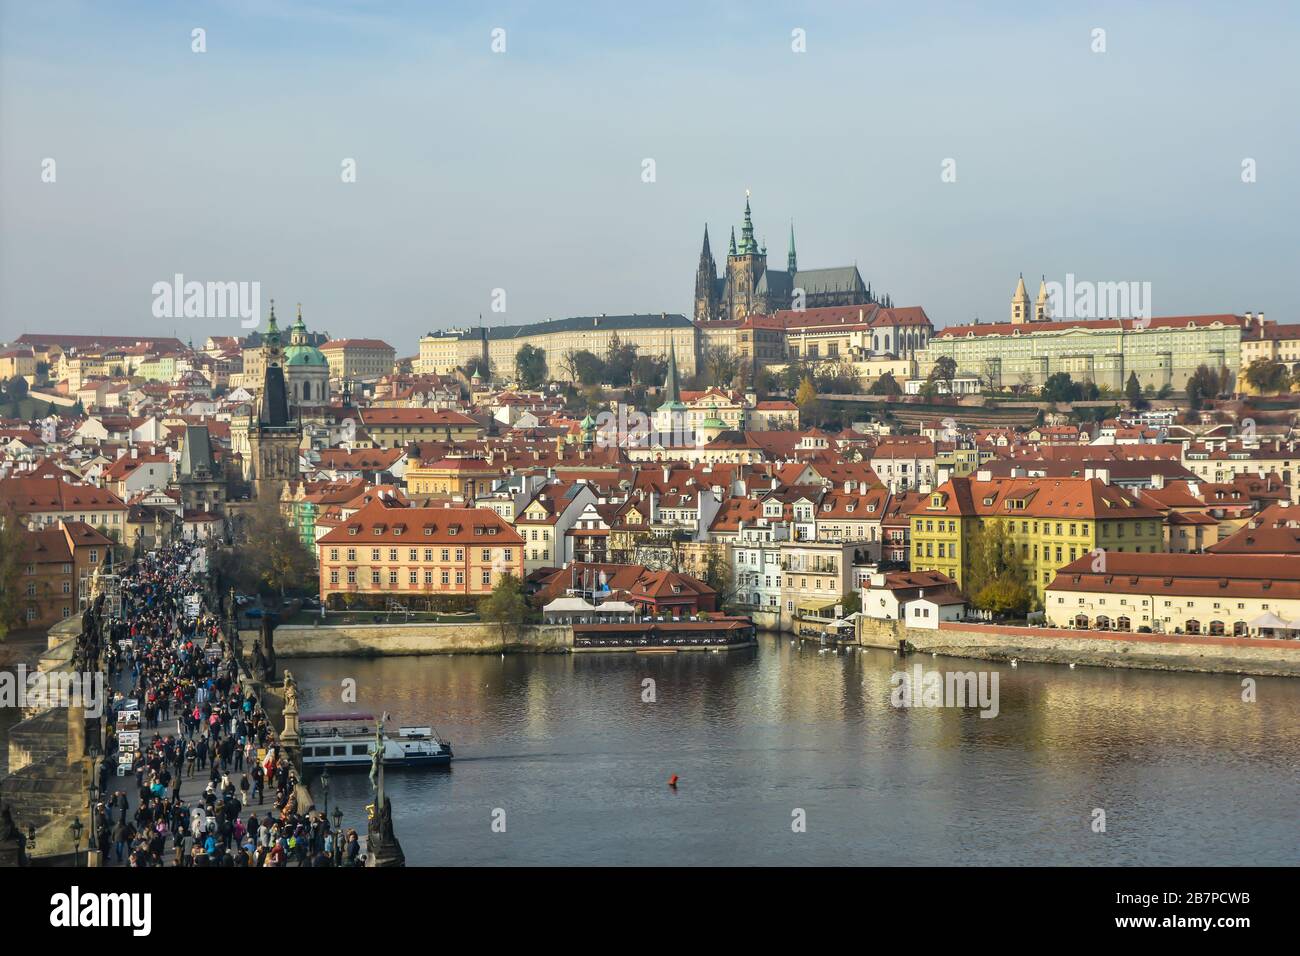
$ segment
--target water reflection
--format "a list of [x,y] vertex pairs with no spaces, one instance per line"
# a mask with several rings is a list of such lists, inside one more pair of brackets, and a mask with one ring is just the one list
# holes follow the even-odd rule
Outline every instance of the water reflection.
[[[999,671],[1000,715],[986,720],[973,709],[896,709],[889,704],[890,675],[903,664],[890,650],[825,653],[770,634],[754,649],[729,654],[480,656],[294,661],[306,710],[389,709],[397,723],[432,723],[453,742],[458,757],[450,773],[402,772],[390,775],[397,831],[412,864],[849,864],[1295,864],[1295,811],[1300,682],[1258,678],[1258,703],[1242,703],[1240,677],[1022,665],[1015,669],[976,661],[913,656],[906,667]],[[364,772],[333,774],[332,797],[358,827],[370,793]],[[1107,833],[1093,833],[1088,825],[1094,807],[1106,809]],[[506,834],[489,830],[494,808],[506,810]],[[791,832],[793,809],[807,811],[807,833]],[[344,678],[357,681],[357,704],[341,701]],[[642,702],[646,679],[654,680],[654,703]],[[682,779],[676,792],[665,785],[674,772]]]

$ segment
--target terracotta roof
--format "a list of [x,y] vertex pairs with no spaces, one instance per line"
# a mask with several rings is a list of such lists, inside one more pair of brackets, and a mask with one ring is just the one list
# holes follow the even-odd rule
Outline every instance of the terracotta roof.
[[341,525],[319,539],[318,545],[353,545],[362,546],[379,542],[415,546],[432,543],[472,547],[522,545],[524,540],[505,520],[489,509],[479,508],[426,508],[389,506],[383,499],[376,499],[354,514]]
[[1189,554],[1168,553],[1148,554],[1107,551],[1105,572],[1094,572],[1091,567],[1096,559],[1090,554],[1061,568],[1048,589],[1060,591],[1103,591],[1109,594],[1141,595],[1210,596],[1300,599],[1300,556]]

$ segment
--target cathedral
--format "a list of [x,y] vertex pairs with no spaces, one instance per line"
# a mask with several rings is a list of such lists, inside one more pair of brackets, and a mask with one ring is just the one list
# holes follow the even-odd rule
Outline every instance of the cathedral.
[[793,226],[791,224],[786,271],[768,269],[766,247],[755,240],[749,198],[747,192],[740,243],[732,229],[725,273],[719,277],[710,246],[707,223],[696,277],[694,315],[696,322],[742,319],[751,314],[770,314],[781,310],[874,304],[891,307],[891,301],[878,299],[864,282],[856,266],[803,270],[798,269]]

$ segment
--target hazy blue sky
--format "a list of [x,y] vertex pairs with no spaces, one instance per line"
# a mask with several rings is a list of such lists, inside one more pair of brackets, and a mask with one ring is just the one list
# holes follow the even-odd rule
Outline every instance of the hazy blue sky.
[[[1004,318],[1018,271],[1037,289],[1037,277],[1151,281],[1155,314],[1262,310],[1280,321],[1298,322],[1300,87],[1297,4],[869,4],[663,3],[463,3],[282,0],[172,3],[4,2],[0,11],[0,340],[31,330],[237,335],[237,321],[154,320],[151,285],[180,271],[188,280],[257,280],[282,317],[300,300],[310,326],[341,336],[381,336],[407,355],[425,330],[485,320],[515,323],[575,314],[690,310],[702,226],[708,221],[718,258],[751,188],[756,231],[781,269],[792,216],[803,268],[857,263],[864,277],[900,305],[923,305],[937,325]],[[490,313],[492,289],[506,289],[507,314]],[[206,29],[207,53],[191,52],[192,28]],[[1241,183],[1244,157],[1257,161],[1258,182]],[[956,159],[957,183],[940,182],[941,162]],[[792,29],[806,30],[807,53],[791,52]],[[490,51],[494,27],[506,29],[506,53]],[[341,182],[343,159],[357,160],[357,182]],[[57,182],[40,181],[44,158],[56,159]],[[641,182],[642,159],[655,159],[657,182]],[[1094,27],[1106,29],[1106,53],[1091,52]]]

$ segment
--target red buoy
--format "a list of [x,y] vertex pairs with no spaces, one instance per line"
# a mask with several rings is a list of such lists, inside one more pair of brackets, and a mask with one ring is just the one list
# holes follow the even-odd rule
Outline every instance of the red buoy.
[[668,782],[668,785],[673,788],[677,788],[678,776],[679,775],[673,774]]

